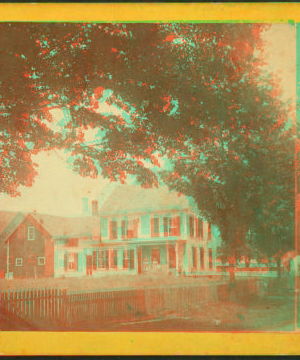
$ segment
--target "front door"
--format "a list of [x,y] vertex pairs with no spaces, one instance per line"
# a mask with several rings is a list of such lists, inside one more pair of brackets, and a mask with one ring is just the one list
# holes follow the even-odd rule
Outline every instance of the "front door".
[[92,275],[93,262],[93,258],[92,255],[87,255],[86,258],[86,274],[88,275]]

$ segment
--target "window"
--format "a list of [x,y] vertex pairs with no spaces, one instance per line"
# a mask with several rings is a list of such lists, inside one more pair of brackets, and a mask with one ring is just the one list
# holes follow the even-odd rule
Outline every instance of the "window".
[[12,265],[13,263],[13,258],[14,257],[10,256],[8,258],[8,264]]
[[93,251],[92,256],[92,266],[93,270],[96,270],[97,268],[97,264],[98,256],[97,251]]
[[98,253],[98,268],[108,268],[108,250],[103,250]]
[[68,266],[69,270],[77,270],[77,253],[70,252],[68,255]]
[[200,218],[198,218],[197,221],[198,226],[197,227],[197,237],[202,238],[203,238],[203,220]]
[[209,251],[209,269],[212,269],[213,267],[212,253],[212,249],[207,250]]
[[126,236],[126,234],[127,222],[125,220],[122,220],[121,225],[121,234],[123,240]]
[[38,257],[38,265],[45,265],[45,257]]
[[203,271],[204,267],[204,251],[203,247],[200,247],[200,267]]
[[28,227],[28,240],[35,240],[35,228],[33,227]]
[[190,237],[194,237],[194,216],[192,215],[190,216],[189,217],[189,229]]
[[59,252],[59,256],[58,261],[59,268],[64,268],[65,266],[65,253],[63,252]]
[[113,267],[116,268],[117,268],[118,264],[118,253],[116,249],[114,249],[112,253],[113,259]]
[[110,221],[110,239],[117,239],[117,221]]
[[25,237],[25,225],[20,225],[18,228],[18,237],[22,239],[26,238]]
[[171,218],[169,217],[164,217],[163,219],[164,231],[164,235],[165,237],[169,236],[169,231],[171,227]]
[[128,250],[123,250],[123,268],[126,269],[134,269],[134,250],[132,249]]
[[208,224],[208,241],[211,241],[211,224]]
[[134,269],[134,250],[132,249],[128,251],[128,257],[129,265],[130,269]]
[[124,250],[123,253],[123,268],[126,269],[134,269],[134,250],[132,249],[128,250]]
[[36,261],[36,255],[29,255],[29,263],[35,263]]
[[193,245],[191,249],[192,251],[192,255],[191,253],[192,257],[192,268],[195,269],[196,269],[197,265],[196,252],[196,247],[194,246]]
[[175,219],[176,225],[176,234],[174,235],[180,236],[181,234],[181,218],[180,216],[176,216],[176,221]]
[[16,266],[22,266],[23,264],[23,258],[16,258]]

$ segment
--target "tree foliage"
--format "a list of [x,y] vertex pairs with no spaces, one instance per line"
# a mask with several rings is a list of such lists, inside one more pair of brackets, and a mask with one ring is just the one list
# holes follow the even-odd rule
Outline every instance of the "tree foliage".
[[[291,246],[294,187],[294,170],[293,129],[289,124],[289,106],[281,100],[277,85],[270,75],[261,71],[262,58],[257,55],[262,46],[261,35],[267,25],[237,24],[1,24],[1,129],[3,161],[2,166],[2,189],[5,193],[16,194],[18,185],[31,185],[36,171],[30,156],[38,151],[55,147],[65,149],[70,155],[69,161],[75,171],[84,176],[102,176],[123,182],[131,175],[144,186],[157,185],[161,179],[171,188],[194,198],[205,217],[219,228],[229,253],[241,253],[250,247],[255,247],[270,255]],[[60,125],[60,131],[52,130],[53,120],[49,111],[51,107],[63,108],[68,115]],[[92,145],[85,141],[86,129],[93,129],[96,135]],[[104,106],[114,106],[114,113],[102,111]],[[165,168],[160,169],[161,158],[165,158]]]

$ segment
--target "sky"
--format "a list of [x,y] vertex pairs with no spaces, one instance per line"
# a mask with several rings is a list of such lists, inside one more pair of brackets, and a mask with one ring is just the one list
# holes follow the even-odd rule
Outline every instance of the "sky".
[[[78,215],[82,213],[82,197],[89,197],[90,203],[94,199],[98,199],[101,203],[112,190],[116,184],[100,177],[96,179],[81,177],[68,169],[66,161],[67,155],[62,151],[56,150],[49,152],[42,152],[32,157],[34,162],[40,166],[37,168],[38,174],[32,187],[18,187],[21,193],[21,197],[11,197],[7,195],[0,194],[0,209],[14,211],[33,211],[57,215]],[[265,32],[264,39],[266,43],[265,50],[265,58],[267,62],[268,69],[272,71],[279,78],[285,100],[290,99],[295,105],[296,97],[296,32],[294,27],[289,24],[273,24],[271,29]],[[101,107],[104,112],[109,112],[113,110],[104,102]],[[54,115],[59,121],[62,116],[62,112],[58,109]],[[88,141],[93,139],[92,132],[86,140]]]

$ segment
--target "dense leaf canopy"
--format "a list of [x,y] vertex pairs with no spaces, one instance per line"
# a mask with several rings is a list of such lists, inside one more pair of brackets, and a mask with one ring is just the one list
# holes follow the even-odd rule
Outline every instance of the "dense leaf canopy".
[[[289,118],[289,105],[281,100],[278,86],[270,75],[262,70],[262,58],[258,52],[262,46],[261,33],[266,30],[266,25],[237,24],[24,24],[1,24],[1,88],[2,192],[17,195],[18,184],[31,186],[37,169],[30,156],[43,149],[62,148],[70,154],[69,161],[75,171],[84,176],[102,176],[123,182],[130,176],[144,186],[154,186],[161,180],[171,188],[194,198],[205,217],[219,227],[223,241],[231,253],[240,247],[245,252],[249,244],[270,256],[285,248],[292,248],[294,183],[294,131]],[[52,108],[62,108],[66,115],[59,125],[59,132],[51,113]],[[94,142],[85,142],[85,132],[89,129],[95,132]],[[104,107],[115,110],[104,111]]]

